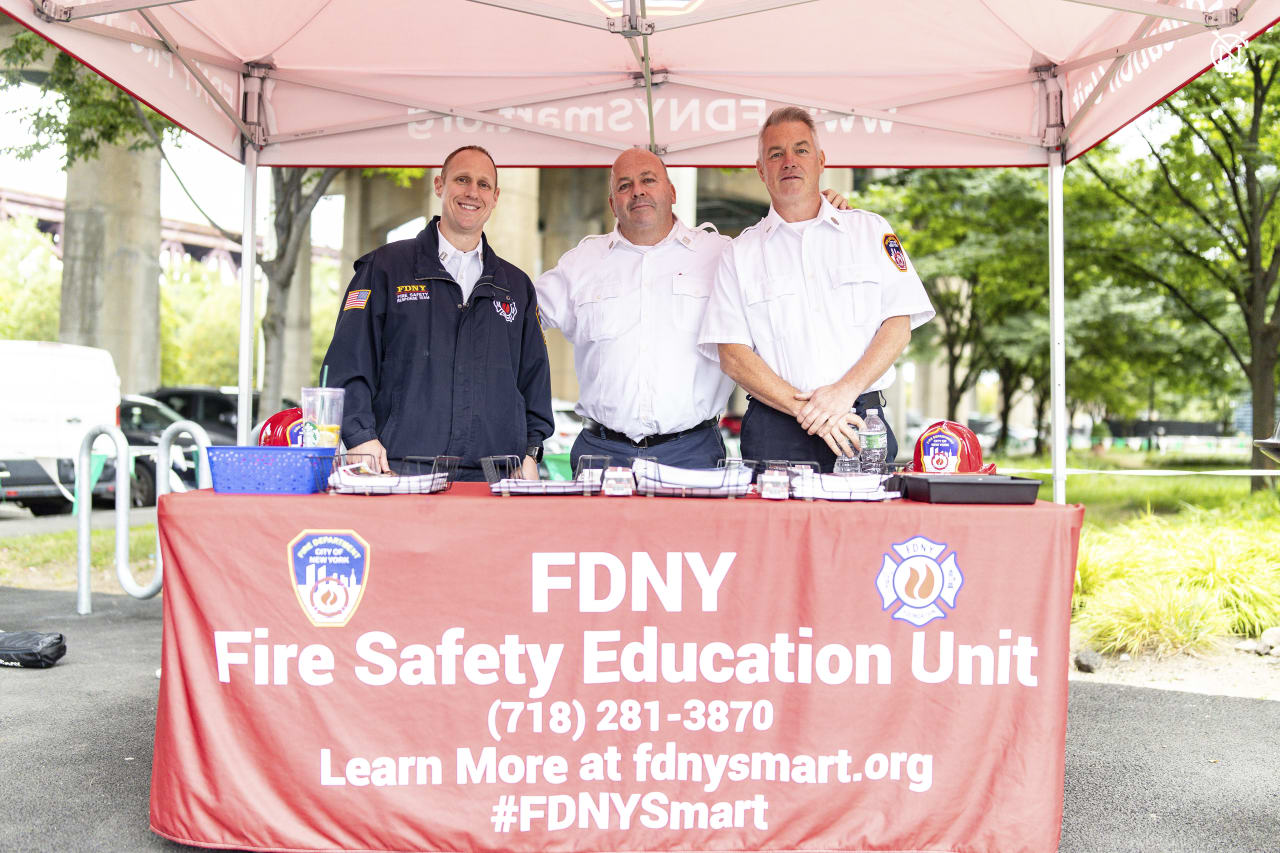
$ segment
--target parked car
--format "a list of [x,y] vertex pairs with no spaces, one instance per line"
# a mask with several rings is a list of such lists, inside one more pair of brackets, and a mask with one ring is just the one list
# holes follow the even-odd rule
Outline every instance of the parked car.
[[[119,398],[119,381],[110,352],[102,349],[55,342],[0,340],[0,362],[6,369],[0,372],[0,469],[0,500],[18,503],[38,515],[70,512],[74,483],[74,461],[85,433],[93,426],[115,423]],[[93,491],[96,497],[109,498],[114,495],[114,468],[108,463]],[[105,451],[111,441],[103,436],[94,446]]]
[[[173,423],[184,419],[180,414],[164,404],[149,397],[137,395],[122,396],[119,411],[119,425],[131,447],[157,447],[164,431]],[[135,457],[131,491],[132,506],[151,506],[157,502],[157,460],[153,455]],[[176,439],[171,452],[171,459],[178,470],[178,477],[183,487],[193,489],[197,487],[195,441],[186,434]]]
[[[74,460],[70,458],[59,458],[51,461],[62,490],[37,459],[0,459],[0,496],[4,501],[19,504],[37,516],[71,513],[73,505],[66,495],[74,494],[75,486]],[[93,490],[94,500],[110,503],[115,496],[114,463],[108,460]]]
[[[146,392],[145,396],[160,402],[180,415],[182,419],[191,420],[205,428],[212,443],[234,445],[236,441],[238,399],[236,387],[188,386],[168,386]],[[259,392],[254,391],[252,407],[252,419],[255,424],[275,412],[268,412],[261,416],[258,411]],[[285,399],[284,408],[296,407],[298,403]]]

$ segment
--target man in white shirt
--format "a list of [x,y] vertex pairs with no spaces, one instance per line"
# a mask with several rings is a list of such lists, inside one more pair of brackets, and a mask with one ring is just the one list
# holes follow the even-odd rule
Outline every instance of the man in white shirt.
[[734,385],[714,361],[698,352],[697,337],[711,290],[717,262],[729,239],[711,231],[689,228],[672,214],[676,193],[660,158],[640,147],[622,153],[611,168],[609,204],[618,222],[613,233],[586,237],[534,283],[544,325],[559,329],[572,344],[581,393],[576,409],[587,421],[570,454],[574,468],[583,454],[612,456],[612,465],[629,465],[635,457],[654,457],[661,463],[690,468],[713,468],[726,455],[717,423]]
[[[771,197],[771,211],[761,222],[744,231],[721,256],[713,292],[699,337],[700,347],[752,397],[742,423],[742,450],[744,458],[819,462],[824,471],[831,471],[837,454],[853,454],[858,446],[857,431],[868,408],[884,409],[882,391],[894,382],[894,362],[910,340],[911,331],[935,315],[921,282],[892,229],[882,217],[862,210],[836,211],[817,190],[825,161],[811,116],[803,108],[787,107],[774,111],[760,131],[757,170]],[[897,440],[889,429],[888,460],[896,458]]]

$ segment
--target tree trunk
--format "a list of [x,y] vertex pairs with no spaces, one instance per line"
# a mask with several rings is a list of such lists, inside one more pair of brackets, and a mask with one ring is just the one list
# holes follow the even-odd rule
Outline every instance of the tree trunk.
[[264,345],[264,377],[258,412],[259,421],[282,409],[285,311],[288,300],[288,292],[293,276],[291,267],[287,274],[280,272],[268,278],[266,306],[262,322]]
[[[1252,347],[1253,356],[1250,375],[1252,406],[1252,439],[1269,439],[1275,431],[1276,385],[1275,378],[1277,362],[1280,357],[1280,335],[1268,330],[1257,336],[1262,339],[1254,341]],[[1253,469],[1275,468],[1276,464],[1251,442],[1251,465]],[[1251,477],[1251,491],[1255,492],[1271,488],[1274,478],[1263,476]]]
[[1045,417],[1049,402],[1049,395],[1044,393],[1036,393],[1034,397],[1035,425],[1034,455],[1038,457],[1045,452],[1044,432]]
[[282,408],[285,314],[288,303],[288,290],[292,284],[304,235],[310,227],[310,217],[314,208],[340,170],[336,168],[326,168],[316,176],[310,188],[304,191],[308,170],[304,168],[272,167],[274,219],[276,241],[275,258],[260,262],[268,282],[267,304],[262,323],[264,342],[264,379],[258,412],[262,418]]
[[958,353],[953,355],[949,350],[948,354],[947,377],[947,404],[946,419],[955,421],[960,398],[962,391],[957,380],[957,374],[959,367],[959,361],[961,357]]
[[1015,377],[1011,374],[1007,374],[1003,371],[997,370],[1000,383],[1000,393],[999,412],[1000,428],[996,438],[994,449],[997,453],[1003,455],[1007,453],[1010,431],[1010,421],[1017,384]]

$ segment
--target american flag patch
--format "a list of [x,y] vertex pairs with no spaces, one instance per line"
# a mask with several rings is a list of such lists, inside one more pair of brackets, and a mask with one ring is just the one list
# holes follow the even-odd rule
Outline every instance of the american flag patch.
[[364,309],[372,291],[368,289],[352,290],[348,295],[343,306],[343,310],[358,309]]

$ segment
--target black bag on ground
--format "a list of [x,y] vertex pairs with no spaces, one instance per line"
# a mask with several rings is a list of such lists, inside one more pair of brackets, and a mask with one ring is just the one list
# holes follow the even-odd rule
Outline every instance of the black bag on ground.
[[64,636],[60,633],[45,633],[29,631],[0,632],[0,666],[16,666],[32,668],[50,668],[66,654],[66,646]]

